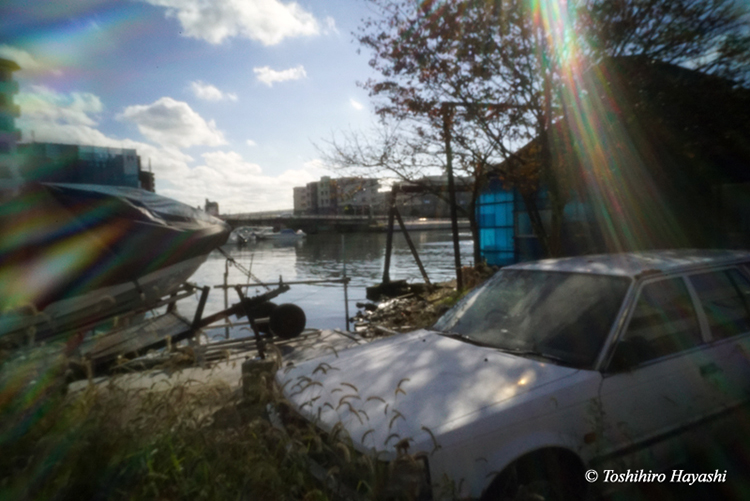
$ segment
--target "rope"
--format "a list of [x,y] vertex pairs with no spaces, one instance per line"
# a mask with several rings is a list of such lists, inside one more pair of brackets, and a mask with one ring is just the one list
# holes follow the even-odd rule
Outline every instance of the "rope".
[[241,272],[247,276],[249,283],[249,279],[253,279],[257,283],[262,286],[267,290],[271,289],[266,285],[248,269],[239,263],[232,257],[225,252],[220,246],[218,249],[223,256],[234,266]]

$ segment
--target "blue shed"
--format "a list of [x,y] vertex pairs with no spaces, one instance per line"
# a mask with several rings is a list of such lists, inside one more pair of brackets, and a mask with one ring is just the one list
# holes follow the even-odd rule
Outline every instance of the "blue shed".
[[502,266],[518,262],[518,257],[515,245],[515,195],[513,191],[504,190],[498,180],[491,180],[488,187],[479,197],[477,203],[477,219],[479,230],[480,251],[487,264],[495,266]]

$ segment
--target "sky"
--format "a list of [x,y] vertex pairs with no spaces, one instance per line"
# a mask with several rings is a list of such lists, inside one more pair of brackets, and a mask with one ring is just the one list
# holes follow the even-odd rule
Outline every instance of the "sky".
[[23,68],[14,75],[21,89],[14,99],[22,111],[15,124],[22,132],[22,141],[52,142],[137,149],[144,169],[154,171],[157,193],[194,206],[203,205],[206,198],[219,203],[221,214],[293,208],[293,189],[326,175],[337,176],[324,167],[317,148],[338,131],[367,129],[374,120],[367,92],[356,84],[372,76],[366,51],[360,54],[353,33],[370,13],[364,0],[84,0],[65,2],[42,0],[4,0],[0,6],[0,57],[16,61]]

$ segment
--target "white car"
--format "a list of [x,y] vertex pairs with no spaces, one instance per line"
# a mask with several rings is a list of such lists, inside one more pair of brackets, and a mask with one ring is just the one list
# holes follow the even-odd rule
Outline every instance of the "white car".
[[[606,492],[640,473],[640,481],[671,481],[657,475],[684,461],[685,447],[708,426],[719,424],[748,399],[750,392],[750,251],[680,250],[577,257],[531,262],[505,267],[446,313],[432,329],[396,336],[281,369],[275,377],[294,413],[326,433],[345,437],[356,451],[388,465],[408,457],[415,468],[393,469],[387,488],[407,489],[409,494],[426,500],[455,496],[488,499],[579,499],[592,491]],[[714,477],[705,481],[722,481],[719,469]]]

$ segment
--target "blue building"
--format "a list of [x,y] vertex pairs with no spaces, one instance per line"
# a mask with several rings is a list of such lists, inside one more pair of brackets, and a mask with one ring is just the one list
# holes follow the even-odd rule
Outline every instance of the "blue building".
[[501,266],[517,262],[519,253],[516,247],[516,224],[515,220],[516,210],[516,195],[514,191],[504,190],[498,180],[493,179],[486,190],[479,196],[476,205],[479,233],[480,249],[483,257],[488,264],[494,266]]
[[145,178],[141,174],[140,158],[135,149],[125,149],[78,145],[33,142],[19,145],[20,166],[21,176],[27,181],[69,183],[82,183],[121,186],[137,188],[150,188],[141,184]]

